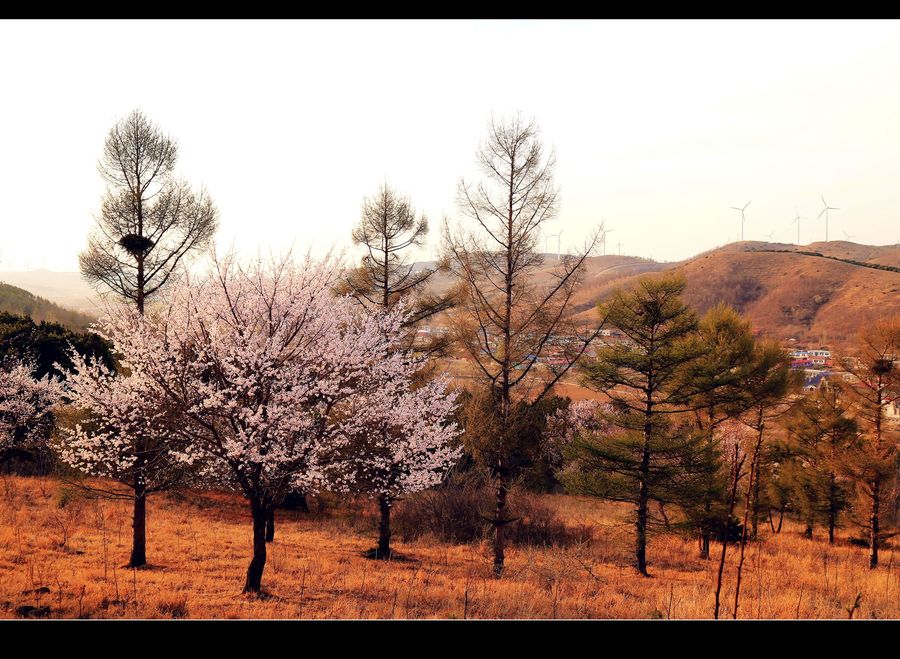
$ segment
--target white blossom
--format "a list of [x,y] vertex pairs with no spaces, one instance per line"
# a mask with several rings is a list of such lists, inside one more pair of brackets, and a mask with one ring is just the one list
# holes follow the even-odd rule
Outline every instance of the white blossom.
[[48,376],[42,379],[37,379],[33,376],[34,368],[30,363],[11,362],[0,367],[0,458],[14,451],[29,449],[45,442],[50,435],[53,424],[52,408],[60,400],[60,389],[58,381]]

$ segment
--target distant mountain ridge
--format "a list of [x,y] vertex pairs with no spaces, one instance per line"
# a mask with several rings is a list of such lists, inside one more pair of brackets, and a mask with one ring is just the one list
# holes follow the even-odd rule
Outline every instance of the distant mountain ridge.
[[[682,271],[688,282],[685,299],[701,312],[719,302],[729,303],[750,319],[756,329],[777,337],[831,342],[848,340],[864,325],[885,314],[900,313],[900,264],[900,245],[871,246],[844,241],[817,242],[806,245],[752,241],[743,241],[708,250],[681,262],[663,263],[640,257],[613,255],[589,256],[583,278],[574,300],[579,318],[585,322],[596,317],[596,304],[618,288],[632,286],[640,275],[670,270]],[[23,314],[29,307],[35,320],[54,320],[80,330],[97,315],[97,295],[78,273],[38,270],[29,272],[0,272],[0,281],[7,284],[0,292],[0,309]],[[547,253],[535,276],[536,284],[550,284],[558,261],[555,253]],[[434,291],[444,291],[454,283],[447,273],[437,273],[432,283]],[[416,270],[437,265],[432,261],[415,263]]]

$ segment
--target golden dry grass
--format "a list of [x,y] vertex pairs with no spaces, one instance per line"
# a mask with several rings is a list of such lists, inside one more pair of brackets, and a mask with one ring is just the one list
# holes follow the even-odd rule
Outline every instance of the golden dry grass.
[[[712,616],[716,561],[698,560],[696,543],[670,535],[653,535],[649,549],[651,579],[640,578],[630,566],[631,530],[622,507],[569,496],[546,496],[571,525],[593,526],[593,540],[562,548],[511,547],[505,576],[499,580],[492,578],[487,544],[449,545],[426,539],[394,545],[410,561],[373,562],[360,555],[373,544],[374,522],[367,507],[352,505],[324,517],[280,513],[275,543],[270,548],[263,583],[270,596],[261,599],[240,595],[250,548],[249,516],[240,497],[210,493],[154,497],[148,510],[148,570],[125,569],[130,547],[130,514],[127,502],[66,497],[64,486],[54,478],[0,477],[0,617],[14,617],[17,606],[48,606],[52,617],[133,618],[494,618],[704,618]],[[820,535],[812,541],[801,538],[800,529],[788,523],[780,535],[765,533],[759,542],[748,546],[740,610],[741,618],[847,618],[849,606],[861,595],[857,618],[895,618],[900,616],[900,578],[891,546],[883,552],[884,565],[870,572],[865,549],[849,546],[843,533],[838,545],[830,548]],[[730,617],[736,555],[731,549],[723,598],[725,617]]]

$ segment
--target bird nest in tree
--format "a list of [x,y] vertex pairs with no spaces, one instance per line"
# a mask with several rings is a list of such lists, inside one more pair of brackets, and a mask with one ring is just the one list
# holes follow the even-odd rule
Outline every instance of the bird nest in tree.
[[141,256],[147,253],[155,244],[153,241],[146,237],[135,234],[129,234],[122,237],[118,242],[121,247],[134,256]]
[[890,373],[893,369],[894,363],[894,359],[877,359],[873,365],[873,372],[881,375]]

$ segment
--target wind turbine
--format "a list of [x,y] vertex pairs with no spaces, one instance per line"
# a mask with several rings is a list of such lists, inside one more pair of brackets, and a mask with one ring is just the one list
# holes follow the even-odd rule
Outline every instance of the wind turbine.
[[800,220],[807,218],[802,218],[799,214],[799,212],[795,206],[796,216],[792,223],[792,224],[796,223],[797,225],[798,234],[797,245],[800,246]]
[[851,234],[849,234],[845,231],[843,231],[843,232],[845,236],[845,240],[849,241],[850,239],[855,237],[855,235]]
[[614,231],[615,230],[609,229],[604,229],[603,237],[602,239],[603,251],[603,255],[606,255],[607,243],[607,234]]
[[773,242],[774,231],[775,230],[771,231],[767,234],[764,236],[768,238],[768,242]]
[[621,256],[621,251],[622,243],[620,239],[618,242],[618,255]]
[[731,207],[732,209],[737,210],[741,212],[741,242],[744,238],[744,224],[746,220],[744,210],[750,205],[751,201],[748,201],[742,208],[736,207]]
[[558,242],[557,247],[557,259],[560,260],[561,248],[560,250],[561,240],[561,235],[562,231],[558,232],[560,233],[554,234],[547,234],[545,241],[545,247],[549,254],[549,249],[547,246],[547,241],[552,237],[556,237]]
[[823,196],[822,195],[822,199],[824,208],[817,217],[818,220],[824,213],[825,217],[825,242],[828,242],[828,210],[839,210],[839,208],[833,207],[829,207]]

